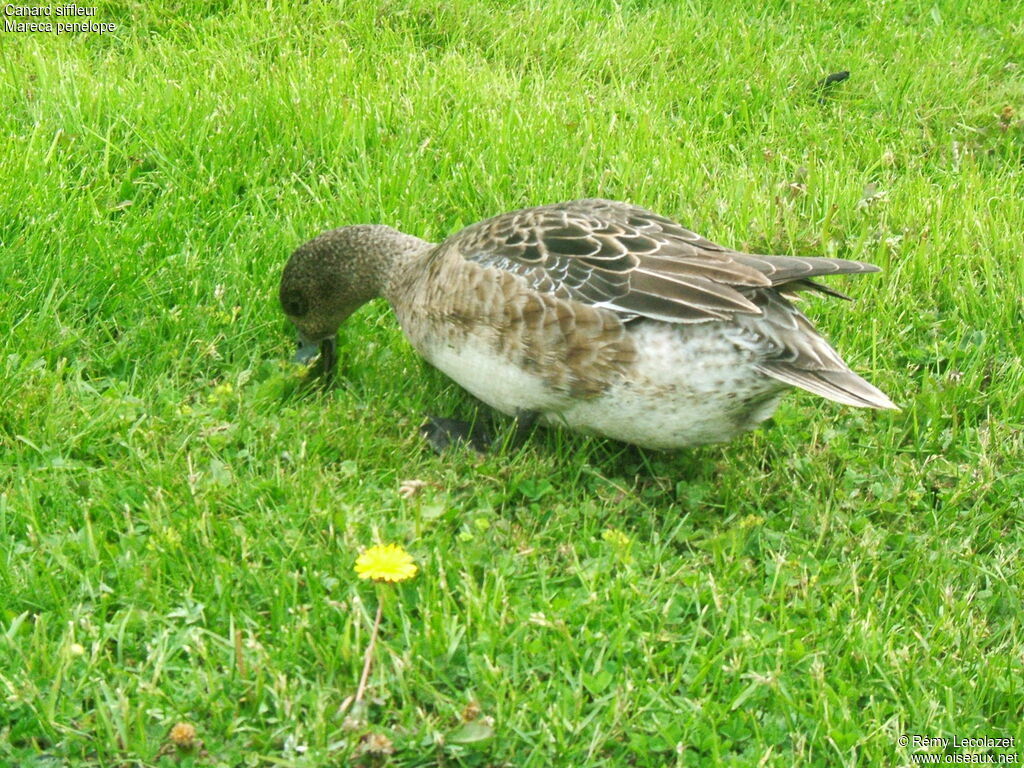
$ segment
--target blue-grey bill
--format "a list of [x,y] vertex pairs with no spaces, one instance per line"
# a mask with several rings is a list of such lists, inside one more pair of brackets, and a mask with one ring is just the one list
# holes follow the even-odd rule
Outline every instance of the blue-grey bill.
[[298,349],[292,360],[297,363],[308,364],[316,357],[320,354],[320,346],[318,342],[308,340],[300,337]]
[[333,377],[337,361],[336,339],[333,335],[315,342],[300,334],[298,339],[299,347],[292,361],[304,364],[311,364],[319,355],[319,364],[318,371],[329,380]]

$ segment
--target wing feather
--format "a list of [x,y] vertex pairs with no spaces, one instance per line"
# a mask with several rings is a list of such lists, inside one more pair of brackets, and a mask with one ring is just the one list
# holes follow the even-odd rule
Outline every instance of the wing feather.
[[523,209],[480,222],[452,235],[440,249],[457,252],[464,258],[521,275],[537,290],[548,291],[585,303],[599,305],[620,312],[626,320],[639,315],[681,324],[727,319],[738,314],[762,314],[750,294],[771,287],[786,286],[791,293],[805,289],[842,297],[841,293],[808,279],[816,276],[873,272],[878,268],[865,263],[838,259],[746,254],[726,249],[666,218],[634,205],[596,199]]

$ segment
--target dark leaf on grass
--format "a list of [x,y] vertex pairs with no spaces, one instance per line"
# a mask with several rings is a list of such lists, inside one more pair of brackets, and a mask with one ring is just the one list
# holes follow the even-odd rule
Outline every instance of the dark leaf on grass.
[[850,72],[845,70],[837,72],[831,73],[820,81],[819,82],[819,86],[823,88],[829,87],[844,81],[850,77]]
[[830,74],[818,81],[816,89],[819,103],[825,103],[834,86],[848,79],[851,76],[849,71],[844,70],[836,72]]

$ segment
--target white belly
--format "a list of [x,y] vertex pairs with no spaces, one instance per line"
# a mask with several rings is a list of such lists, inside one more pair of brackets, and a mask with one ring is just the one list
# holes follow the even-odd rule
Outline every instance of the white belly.
[[439,346],[421,351],[427,360],[479,399],[503,413],[538,412],[544,422],[655,449],[669,449],[725,441],[754,427],[773,413],[786,386],[753,370],[754,354],[739,347],[709,326],[683,326],[654,322],[639,323],[634,333],[639,355],[631,369],[600,396],[577,399],[551,388],[541,377],[524,370],[483,345]]
[[441,346],[421,351],[428,361],[476,397],[497,410],[509,415],[525,411],[547,413],[561,411],[571,403],[571,397],[555,391],[540,377],[525,371],[482,345],[463,345],[458,350],[449,346]]

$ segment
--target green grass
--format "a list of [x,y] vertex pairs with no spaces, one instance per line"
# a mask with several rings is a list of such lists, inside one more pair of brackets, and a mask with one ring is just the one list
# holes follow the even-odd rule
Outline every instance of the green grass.
[[[120,25],[108,36],[0,33],[0,334],[0,764],[20,766],[307,766],[384,763],[400,766],[908,765],[899,735],[1024,737],[1022,608],[1024,355],[1024,29],[1017,4],[999,0],[695,3],[625,1],[341,3],[181,3],[161,13],[142,3],[101,3],[95,19]],[[471,413],[472,399],[416,360],[385,305],[371,304],[342,329],[345,382],[329,394],[308,389],[285,360],[293,341],[275,301],[280,268],[295,245],[331,226],[380,221],[435,240],[474,220],[516,207],[596,195],[630,200],[671,216],[724,244],[772,253],[829,254],[878,262],[883,274],[832,282],[858,302],[811,300],[805,309],[854,367],[904,406],[901,413],[866,413],[794,392],[769,427],[726,446],[662,455],[555,431],[538,432],[523,451],[479,458],[465,451],[434,457],[416,435],[423,413]],[[364,727],[338,714],[355,689],[377,597],[351,570],[359,549],[377,541],[403,543],[422,571],[388,598]],[[477,744],[458,744],[461,713],[476,701],[494,736]],[[171,725],[192,722],[204,749],[179,754],[166,741]],[[366,731],[387,735],[397,751],[387,759],[361,754]],[[840,68],[853,74],[819,98],[815,82]],[[408,478],[428,483],[410,500],[398,492]],[[630,537],[623,548],[601,534],[611,528]]]

